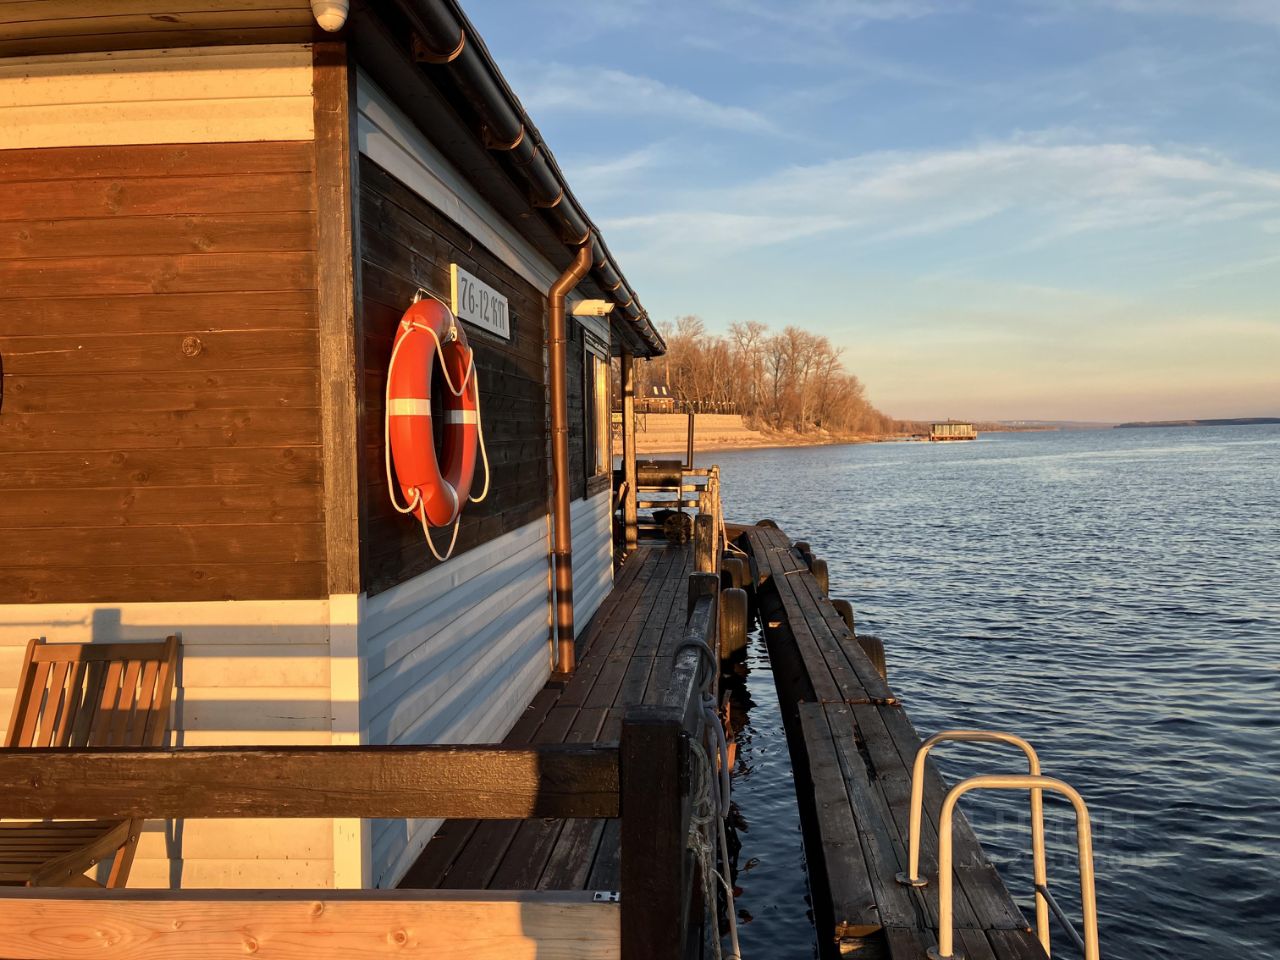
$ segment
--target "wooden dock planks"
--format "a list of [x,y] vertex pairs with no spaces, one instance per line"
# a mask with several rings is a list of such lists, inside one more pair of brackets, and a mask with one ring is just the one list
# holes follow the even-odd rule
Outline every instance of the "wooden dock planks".
[[[584,743],[618,741],[625,707],[658,701],[670,676],[670,656],[683,637],[692,548],[684,547],[641,546],[618,572],[613,591],[580,637],[578,669],[568,683],[550,684],[541,691],[503,743],[510,744]],[[515,890],[617,890],[620,885],[620,834],[618,820],[539,819],[523,821],[447,821],[400,883],[401,888],[429,888]]]
[[[897,884],[896,874],[907,869],[911,769],[920,739],[903,709],[786,536],[774,527],[753,527],[745,534],[761,571],[762,617],[772,649],[794,664],[790,694],[779,685],[793,751],[804,751],[795,761],[798,792],[812,790],[812,798],[800,796],[802,809],[811,809],[815,823],[806,825],[806,839],[814,888],[828,902],[815,905],[818,918],[830,918],[821,948],[832,955],[873,947],[894,960],[921,960],[937,937],[937,816],[946,788],[932,763],[928,769],[922,830],[922,871],[934,881],[922,890]],[[956,882],[954,902],[957,945],[973,960],[1044,960],[1043,952],[962,814],[955,821]]]

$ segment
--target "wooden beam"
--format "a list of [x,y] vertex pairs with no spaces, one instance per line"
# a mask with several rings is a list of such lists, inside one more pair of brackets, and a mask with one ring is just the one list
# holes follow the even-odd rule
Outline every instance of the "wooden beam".
[[359,960],[411,955],[446,960],[614,960],[620,955],[620,906],[616,903],[594,902],[590,892],[248,890],[228,891],[107,891],[36,889],[0,893],[0,958],[55,960],[87,955],[106,960],[238,960],[257,953],[279,960]]
[[358,159],[353,147],[354,101],[354,74],[345,42],[317,42],[313,47],[316,206],[317,228],[316,275],[320,354],[320,376],[328,594],[355,594],[361,591],[359,545],[363,541],[358,491],[362,446],[357,405],[357,374],[362,368],[362,339],[359,328],[359,256],[354,197],[358,192]]
[[[713,516],[708,512],[699,512],[694,519],[694,556],[695,570],[700,573],[717,572],[718,568],[717,558],[715,554],[716,539]],[[707,501],[704,498],[701,502],[705,505]]]
[[612,746],[554,745],[524,747],[435,745],[417,746],[162,749],[133,751],[110,749],[78,750],[0,749],[0,807],[9,818],[125,818],[292,817],[520,819],[538,817],[611,818],[619,813],[618,749]]
[[620,746],[621,762],[621,885],[622,889],[621,950],[622,960],[680,960],[684,948],[688,902],[688,875],[685,856],[688,825],[688,742],[681,722],[671,709],[639,705],[630,709],[624,717]]

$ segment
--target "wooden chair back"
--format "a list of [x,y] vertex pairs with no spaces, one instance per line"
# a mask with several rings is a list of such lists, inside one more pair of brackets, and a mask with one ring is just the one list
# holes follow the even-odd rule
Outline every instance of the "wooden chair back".
[[176,672],[179,642],[174,635],[162,642],[78,643],[50,644],[36,638],[29,642],[15,697],[11,721],[5,737],[4,747],[157,747],[166,745],[171,694]]

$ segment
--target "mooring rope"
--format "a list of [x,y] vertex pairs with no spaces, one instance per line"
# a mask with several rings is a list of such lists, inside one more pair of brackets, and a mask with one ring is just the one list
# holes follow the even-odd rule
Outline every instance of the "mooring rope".
[[737,931],[736,916],[732,885],[717,867],[717,851],[728,873],[728,851],[718,785],[707,750],[701,742],[691,741],[695,781],[695,795],[690,818],[690,827],[687,846],[696,858],[701,869],[704,898],[711,915],[713,948],[715,960],[726,960],[722,951],[719,921],[719,904],[715,888],[717,880],[725,894],[731,953],[727,960],[741,960]]

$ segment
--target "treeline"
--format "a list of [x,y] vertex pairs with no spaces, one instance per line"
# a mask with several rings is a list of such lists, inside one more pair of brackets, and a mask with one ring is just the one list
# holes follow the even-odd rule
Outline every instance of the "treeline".
[[666,356],[637,366],[639,396],[648,396],[650,385],[667,385],[677,401],[734,405],[747,421],[759,427],[807,432],[817,429],[840,435],[881,435],[903,432],[904,426],[875,408],[866,398],[863,383],[843,366],[842,351],[826,338],[790,325],[775,334],[765,324],[753,321],[733,324],[725,336],[709,333],[700,317],[686,316],[659,326],[668,346]]

